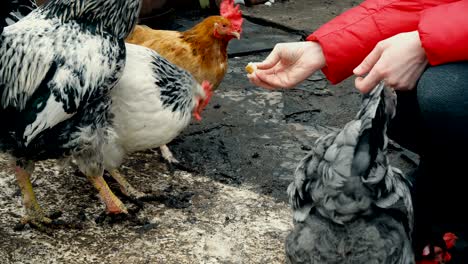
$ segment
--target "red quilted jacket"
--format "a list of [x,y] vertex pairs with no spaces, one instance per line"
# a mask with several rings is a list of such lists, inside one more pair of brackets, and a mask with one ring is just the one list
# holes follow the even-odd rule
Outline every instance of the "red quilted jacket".
[[327,66],[321,70],[334,85],[352,75],[352,71],[370,52],[378,42],[400,33],[418,30],[424,48],[430,64],[435,65],[464,60],[468,60],[468,0],[368,0],[349,10],[322,26],[308,37],[308,41],[316,41],[320,43],[326,58]]

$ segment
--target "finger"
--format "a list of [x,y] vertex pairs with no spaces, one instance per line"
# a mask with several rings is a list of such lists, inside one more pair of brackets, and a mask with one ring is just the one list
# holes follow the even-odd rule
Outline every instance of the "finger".
[[257,69],[256,73],[260,73],[264,76],[270,75],[273,76],[279,73],[285,72],[286,68],[282,63],[278,63],[272,67],[264,70],[260,69]]
[[255,85],[259,87],[261,87],[267,89],[273,90],[276,89],[272,86],[264,82],[257,77],[256,73],[252,73],[254,74],[248,74],[247,76],[250,82]]
[[382,76],[373,68],[367,76],[363,77],[357,77],[355,81],[355,85],[356,87],[360,92],[365,94],[369,92],[382,80]]
[[282,81],[278,74],[270,74],[260,71],[256,73],[258,79],[262,82],[268,85],[274,89],[287,88],[287,84],[286,86],[283,80]]
[[263,70],[271,68],[277,64],[280,60],[279,49],[275,47],[273,50],[264,61],[256,64],[257,68]]
[[378,44],[367,56],[360,65],[359,65],[352,71],[356,75],[361,76],[371,71],[371,70],[377,62],[381,56],[382,54],[382,49]]

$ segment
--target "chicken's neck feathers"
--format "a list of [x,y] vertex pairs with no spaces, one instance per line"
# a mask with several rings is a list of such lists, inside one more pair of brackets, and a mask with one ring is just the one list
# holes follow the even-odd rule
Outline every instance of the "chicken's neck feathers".
[[[227,52],[228,40],[216,37],[215,38],[214,31],[214,27],[212,26],[210,27],[202,22],[194,27],[186,31],[181,33],[181,39],[189,43],[191,47],[195,52],[199,54],[203,54],[208,57],[204,59],[209,61],[209,57],[218,58],[227,59]],[[206,50],[211,50],[207,54]]]
[[164,58],[153,53],[152,56],[152,64],[157,87],[160,89],[160,96],[163,106],[169,108],[174,112],[181,112],[182,116],[190,115],[194,105],[194,97],[196,90],[197,83],[189,73],[170,63]]

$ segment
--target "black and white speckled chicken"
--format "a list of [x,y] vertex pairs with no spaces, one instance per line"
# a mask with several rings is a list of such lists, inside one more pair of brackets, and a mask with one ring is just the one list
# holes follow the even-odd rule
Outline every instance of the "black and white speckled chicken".
[[295,172],[295,179],[287,189],[295,220],[295,228],[288,236],[286,242],[286,252],[289,263],[334,263],[338,264],[353,263],[414,263],[414,255],[412,250],[410,236],[413,224],[413,211],[409,188],[410,184],[400,170],[391,166],[387,157],[387,141],[386,130],[388,123],[395,113],[396,101],[396,94],[381,83],[369,94],[365,96],[360,110],[355,119],[350,122],[340,131],[322,137],[317,140],[313,149],[300,163]]
[[15,23],[30,13],[38,7],[35,0],[9,0],[4,3],[5,7],[2,7],[0,14],[1,19],[0,21],[0,25],[3,29],[4,26],[10,25]]
[[132,187],[120,173],[118,169],[127,154],[134,152],[163,146],[171,141],[183,131],[190,123],[192,116],[197,120],[201,120],[201,113],[211,99],[213,86],[208,81],[204,81],[201,85],[186,71],[171,63],[151,49],[141,46],[127,43],[127,64],[123,75],[117,86],[112,90],[110,95],[112,100],[111,110],[112,116],[112,129],[116,135],[113,139],[106,142],[104,146],[104,165],[106,169],[119,184],[123,193],[133,199],[142,198],[146,195]]
[[41,227],[51,222],[37,203],[30,181],[30,176],[33,171],[35,161],[47,159],[71,157],[76,160],[80,169],[96,187],[108,208],[120,207],[103,178],[103,150],[105,143],[115,135],[110,128],[110,98],[109,93],[122,76],[125,65],[126,50],[124,40],[135,25],[141,5],[140,0],[51,0],[16,23],[3,29],[0,39],[0,119],[2,123],[0,130],[0,150],[13,156],[16,161],[16,177],[21,190],[26,214],[22,222]]
[[[129,197],[136,199],[146,196],[129,184],[123,175],[119,173],[118,169],[124,158],[129,153],[156,147],[166,144],[175,138],[190,123],[192,116],[197,120],[201,120],[201,113],[208,103],[212,94],[212,85],[206,81],[200,85],[189,73],[172,64],[151,49],[131,44],[126,44],[126,66],[118,84],[109,92],[110,104],[107,110],[109,114],[107,128],[109,135],[102,144],[102,158],[100,166],[105,167],[120,185],[122,192]],[[109,213],[117,213],[126,212],[125,206],[109,191],[108,196],[102,196]]]

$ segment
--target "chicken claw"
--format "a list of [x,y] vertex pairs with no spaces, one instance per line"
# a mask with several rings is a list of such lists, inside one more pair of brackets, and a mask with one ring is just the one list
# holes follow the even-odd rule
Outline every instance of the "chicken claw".
[[178,164],[179,162],[174,156],[170,150],[167,146],[168,145],[164,145],[160,146],[161,153],[163,158],[169,163],[174,164]]
[[119,171],[115,169],[116,170],[113,170],[109,171],[110,175],[116,180],[120,187],[122,193],[129,198],[134,200],[138,200],[147,196],[146,194],[140,191],[139,191],[131,185]]
[[98,191],[101,199],[106,205],[106,210],[107,214],[127,214],[128,212],[125,206],[115,195],[111,190],[102,176],[103,175],[97,176],[86,176],[89,180]]
[[37,229],[40,231],[48,233],[49,231],[49,227],[53,225],[53,220],[45,216],[45,214],[41,212],[36,212],[36,214],[28,214],[22,217],[20,224],[20,226],[24,226],[28,224],[29,224],[29,226]]
[[27,224],[40,230],[43,231],[47,230],[46,226],[52,224],[52,219],[48,218],[38,203],[30,180],[30,176],[34,168],[34,163],[29,163],[25,166],[15,166],[15,173],[18,185],[20,187],[23,199],[23,205],[25,209],[25,216],[22,217],[21,224],[23,226]]

